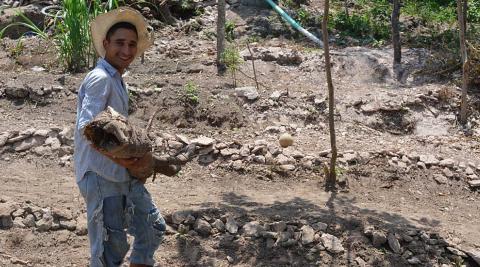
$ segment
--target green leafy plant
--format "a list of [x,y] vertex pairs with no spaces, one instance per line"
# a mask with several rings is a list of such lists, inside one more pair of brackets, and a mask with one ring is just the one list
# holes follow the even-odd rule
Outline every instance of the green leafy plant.
[[16,44],[14,47],[10,48],[10,52],[9,50],[11,57],[16,58],[21,55],[24,49],[24,45],[22,39],[20,39]]
[[223,62],[226,66],[229,72],[231,73],[233,81],[233,86],[236,87],[236,73],[240,66],[243,62],[243,60],[240,55],[238,48],[234,45],[229,45],[231,46],[226,47],[225,51],[223,52],[221,57]]
[[198,86],[192,81],[188,81],[184,87],[184,91],[185,97],[189,104],[197,105],[199,102],[199,97]]
[[480,23],[480,1],[472,1],[468,3],[467,16],[467,21],[471,22],[472,23]]
[[55,35],[55,39],[60,53],[60,60],[64,63],[68,70],[74,71],[78,71],[87,66],[91,55],[91,39],[89,29],[90,15],[85,1],[71,0],[63,0],[63,18],[62,23],[58,23]]
[[354,14],[348,15],[343,11],[342,11],[335,14],[332,19],[329,26],[332,30],[332,28],[338,31],[343,36],[349,36],[366,40],[368,42],[376,40],[386,40],[390,38],[390,28],[388,20],[377,18],[372,17],[372,14],[364,13],[366,14]]
[[91,38],[89,26],[94,17],[102,13],[106,12],[119,6],[119,0],[109,0],[104,3],[100,0],[95,0],[91,1],[88,7],[86,1],[70,0],[63,0],[62,10],[63,12],[63,19],[62,23],[58,23],[55,35],[55,39],[59,49],[61,62],[62,61],[68,70],[77,71],[89,66],[94,61],[96,56],[91,42]]
[[297,6],[295,2],[292,0],[280,0],[280,5],[287,8],[295,8]]
[[260,41],[261,40],[259,36],[257,35],[251,35],[253,36],[249,36],[245,41],[247,43],[256,43]]
[[402,13],[419,18],[423,22],[421,23],[432,25],[438,23],[454,23],[456,20],[456,2],[448,0],[447,1],[443,0],[438,1],[428,0],[422,1],[406,0],[402,9]]
[[235,33],[234,33],[236,26],[235,22],[230,20],[227,20],[225,24],[225,36],[228,41],[231,42],[233,41],[235,37]]
[[301,9],[298,9],[297,14],[298,20],[301,25],[305,27],[306,26],[309,24],[312,17],[312,16],[309,11],[303,8],[299,8]]
[[46,28],[41,29],[33,22],[22,13],[17,14],[23,20],[10,24],[0,30],[0,38],[2,38],[6,30],[12,27],[22,26],[27,28],[32,32],[41,38],[47,40],[52,38],[59,54],[59,58],[62,64],[70,71],[78,71],[90,65],[90,62],[93,62],[95,55],[91,43],[91,39],[89,27],[91,20],[97,15],[119,6],[119,0],[110,0],[103,2],[100,0],[84,1],[72,0],[62,0],[61,11],[54,16],[53,22],[45,24],[49,26],[54,25],[54,32],[52,37],[47,34]]

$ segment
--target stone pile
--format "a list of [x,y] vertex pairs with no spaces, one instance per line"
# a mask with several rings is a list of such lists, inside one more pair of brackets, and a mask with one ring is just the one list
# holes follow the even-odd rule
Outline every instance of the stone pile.
[[[53,127],[48,129],[38,129],[30,128],[23,131],[11,131],[0,133],[0,152],[8,152],[21,153],[30,151],[39,156],[49,156],[56,154],[60,159],[61,166],[67,164],[71,159],[73,151],[73,135],[74,131],[73,127],[66,127],[62,129],[57,127]],[[4,160],[8,160],[8,157],[4,156]]]
[[0,97],[4,96],[11,99],[26,99],[37,102],[42,103],[48,99],[53,97],[59,94],[65,94],[63,95],[74,97],[74,95],[69,90],[65,90],[64,86],[56,85],[44,85],[33,83],[23,83],[17,80],[8,80],[0,89]]
[[458,262],[463,262],[469,257],[467,253],[475,255],[479,252],[472,251],[464,252],[454,243],[448,241],[434,233],[427,233],[426,231],[412,228],[407,228],[386,232],[381,230],[377,230],[372,226],[366,226],[364,229],[364,234],[369,237],[374,247],[378,248],[387,247],[395,254],[400,255],[408,264],[419,266],[424,266],[428,264],[432,258],[438,263],[448,265]]
[[[478,256],[480,252],[470,250],[464,251],[455,244],[446,240],[437,234],[414,228],[404,228],[387,231],[368,225],[363,225],[363,236],[341,234],[331,235],[329,225],[321,221],[310,223],[304,220],[294,221],[285,221],[279,220],[271,222],[251,221],[243,223],[233,216],[225,214],[217,214],[217,218],[204,214],[200,211],[191,211],[186,210],[173,212],[165,217],[169,227],[168,234],[189,235],[189,236],[207,238],[216,237],[220,240],[228,240],[232,241],[241,238],[247,240],[257,240],[262,239],[267,249],[274,250],[279,247],[287,248],[292,247],[303,248],[309,251],[305,257],[315,259],[312,255],[326,252],[333,256],[344,257],[347,252],[347,246],[353,242],[364,242],[363,246],[382,250],[387,249],[389,254],[393,254],[402,260],[405,265],[425,266],[434,262],[443,266],[449,266],[457,262],[463,262],[468,259],[480,263]],[[360,258],[356,261],[362,261],[369,260]]]
[[[261,240],[268,250],[293,247],[309,252],[304,255],[310,261],[314,261],[326,253],[333,257],[347,258],[349,245],[362,243],[361,247],[368,250],[375,249],[381,250],[402,260],[405,265],[426,266],[434,262],[443,266],[450,266],[456,262],[473,261],[480,264],[480,251],[470,250],[464,250],[456,243],[446,240],[439,235],[415,228],[409,227],[387,230],[371,225],[359,224],[358,229],[348,233],[340,231],[335,226],[324,222],[319,219],[311,221],[304,220],[284,221],[277,215],[273,221],[245,220],[245,218],[223,213],[220,209],[207,209],[203,210],[180,210],[164,216],[168,226],[165,234],[187,236],[206,239],[213,238],[220,241],[219,246],[226,246],[235,240],[241,239],[247,242],[256,242]],[[0,199],[0,230],[8,230],[14,228],[26,228],[33,229],[37,232],[42,232],[66,230],[82,236],[87,234],[87,222],[85,214],[77,214],[68,209],[60,210],[53,208],[41,208],[29,202],[19,204],[5,199]],[[368,262],[368,258],[356,257],[356,262]]]
[[433,176],[436,182],[440,184],[447,184],[450,179],[465,179],[468,184],[471,188],[476,188],[480,187],[480,179],[478,175],[480,171],[480,165],[473,162],[460,162],[450,158],[443,158],[435,155],[429,154],[406,153],[396,152],[398,153],[389,152],[385,154],[388,158],[388,164],[396,168],[398,168],[406,172],[413,168],[426,169],[437,171]]
[[[214,163],[221,167],[238,172],[243,172],[251,170],[253,166],[270,166],[273,171],[283,174],[299,171],[314,171],[331,157],[330,150],[321,151],[315,154],[310,154],[297,150],[294,146],[282,147],[278,140],[270,141],[263,139],[257,139],[252,142],[243,144],[237,141],[226,142],[203,136],[190,139],[182,135],[171,135],[167,133],[159,133],[151,138],[158,153],[176,154],[191,143],[195,143],[197,147],[197,162],[201,165],[208,165]],[[450,179],[463,180],[473,189],[480,187],[480,179],[478,175],[480,171],[480,164],[472,162],[459,162],[451,158],[444,158],[430,154],[409,153],[386,151],[369,151],[359,152],[351,150],[338,153],[338,165],[343,168],[359,164],[367,164],[372,158],[387,158],[388,165],[396,168],[399,172],[406,173],[413,169],[427,169],[431,171],[433,179],[440,184],[448,184]],[[0,133],[0,154],[4,154],[2,159],[11,160],[5,152],[21,153],[32,152],[38,156],[56,156],[60,158],[59,165],[64,166],[71,164],[73,149],[73,126],[64,128],[54,127],[47,129],[38,129],[30,128],[23,131],[9,131]],[[267,136],[271,134],[281,136],[286,134],[286,127],[271,126],[266,128],[264,132]]]
[[178,150],[190,142],[196,144],[198,148],[198,163],[202,165],[207,165],[219,160],[221,166],[237,171],[245,171],[251,165],[272,165],[277,166],[279,171],[293,171],[302,168],[311,169],[314,165],[318,165],[320,157],[312,155],[308,155],[292,147],[282,148],[277,141],[269,142],[263,139],[256,140],[252,143],[242,144],[236,141],[230,142],[223,142],[207,137],[201,136],[190,141],[186,138],[178,135],[174,136],[164,134],[155,140],[155,144],[159,147],[164,148],[166,143],[167,150]]
[[252,55],[247,49],[240,52],[240,54],[244,60],[251,60],[274,61],[278,64],[283,65],[298,65],[302,63],[303,59],[302,55],[296,50],[287,48],[277,47],[251,47]]
[[317,222],[311,225],[306,224],[306,222],[290,222],[282,221],[268,222],[252,221],[245,223],[238,222],[236,218],[231,215],[221,215],[218,219],[212,216],[204,215],[198,211],[176,211],[171,214],[166,216],[166,221],[173,228],[169,230],[171,234],[187,234],[193,236],[198,236],[207,237],[214,235],[242,236],[250,239],[261,238],[265,239],[268,248],[279,247],[304,246],[313,246],[318,245],[323,247],[323,249],[333,253],[340,253],[345,250],[340,239],[332,235],[325,233],[328,225],[322,222]]
[[77,217],[73,212],[67,209],[65,210],[61,210],[49,208],[42,208],[28,202],[20,204],[2,199],[0,199],[0,229],[21,228],[32,228],[39,232],[44,232],[60,230],[64,230],[75,231],[78,235],[82,235],[86,234],[86,220],[82,220],[82,216]]

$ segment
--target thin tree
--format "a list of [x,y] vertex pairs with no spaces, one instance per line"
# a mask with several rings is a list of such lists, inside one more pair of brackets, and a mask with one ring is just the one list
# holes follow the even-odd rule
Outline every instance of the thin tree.
[[330,165],[326,173],[327,174],[326,181],[326,191],[335,189],[336,179],[336,164],[337,154],[336,141],[334,119],[335,102],[334,101],[334,89],[332,79],[331,70],[330,55],[328,38],[328,32],[327,25],[328,27],[329,7],[329,0],[325,0],[324,5],[324,10],[322,28],[322,34],[324,46],[325,65],[329,96],[329,123],[330,139],[331,149],[332,157],[331,155]]
[[257,78],[255,65],[255,61],[254,56],[250,48],[249,42],[247,40],[247,48],[250,54],[252,61],[252,66],[253,70],[254,78],[256,85],[256,89],[259,90],[259,84]]
[[401,64],[401,52],[400,31],[399,23],[400,11],[400,0],[393,0],[393,8],[391,20],[392,32],[392,40],[394,52],[394,67],[400,64]]
[[465,34],[466,36],[466,13],[468,5],[466,0],[457,0],[457,7],[458,23],[460,31],[460,46],[462,65],[462,94],[461,99],[460,122],[463,124],[465,124],[467,120],[467,92],[468,80],[467,73],[466,69],[468,61],[468,57],[466,47]]
[[217,17],[217,56],[216,60],[217,68],[217,73],[221,75],[225,73],[226,69],[226,67],[224,63],[222,58],[225,51],[225,22],[226,24],[225,0],[218,0],[218,4],[217,9],[218,12]]

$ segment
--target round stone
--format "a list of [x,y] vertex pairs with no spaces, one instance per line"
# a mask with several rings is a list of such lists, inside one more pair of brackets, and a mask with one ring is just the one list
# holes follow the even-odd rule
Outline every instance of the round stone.
[[290,134],[286,133],[285,133],[281,135],[279,139],[279,144],[284,148],[292,145],[293,143],[293,138]]

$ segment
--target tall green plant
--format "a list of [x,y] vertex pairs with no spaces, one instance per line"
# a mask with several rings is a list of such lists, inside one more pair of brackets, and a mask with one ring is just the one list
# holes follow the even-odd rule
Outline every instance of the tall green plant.
[[240,66],[243,61],[240,55],[238,48],[233,44],[226,48],[222,55],[222,61],[226,66],[229,72],[231,73],[233,81],[233,86],[236,87],[236,73]]
[[91,62],[95,59],[95,53],[91,41],[91,37],[89,25],[92,19],[99,14],[106,12],[119,6],[119,0],[110,0],[103,4],[101,0],[95,0],[91,1],[89,7],[86,0],[64,0],[62,5],[63,11],[63,23],[58,23],[55,36],[59,50],[61,60],[69,71],[79,71],[84,68],[89,66]]
[[227,20],[225,24],[225,36],[227,40],[227,41],[231,42],[234,40],[235,36],[235,31],[236,25],[234,21],[228,20]]
[[[109,0],[105,2],[101,0],[63,0],[60,15],[56,17],[53,23],[55,30],[53,37],[54,42],[58,52],[61,63],[70,71],[79,71],[89,66],[96,56],[91,41],[91,37],[89,25],[92,19],[99,14],[106,12],[112,9],[117,8],[122,0]],[[1,39],[7,30],[12,27],[22,26],[27,28],[43,39],[51,38],[46,32],[45,28],[41,29],[27,17],[22,13],[16,13],[23,20],[8,25],[0,30],[0,37]]]
[[69,71],[78,71],[87,66],[89,54],[90,41],[91,39],[89,29],[89,24],[90,18],[86,2],[82,0],[63,0],[63,23],[58,23],[57,26],[55,37],[59,50],[60,58]]

